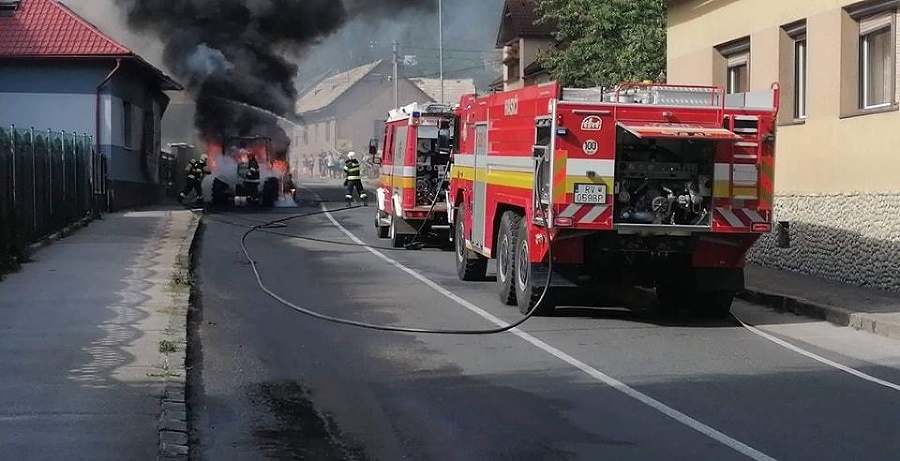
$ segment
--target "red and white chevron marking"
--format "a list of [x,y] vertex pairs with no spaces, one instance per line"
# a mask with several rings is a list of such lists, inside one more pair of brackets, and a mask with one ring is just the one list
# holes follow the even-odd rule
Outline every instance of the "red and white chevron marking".
[[559,213],[558,218],[571,218],[575,224],[594,224],[605,223],[610,219],[612,207],[607,205],[575,204],[569,204]]
[[723,225],[734,228],[749,228],[756,223],[769,223],[768,217],[756,210],[748,208],[740,208],[734,209],[719,207],[715,209],[716,221]]

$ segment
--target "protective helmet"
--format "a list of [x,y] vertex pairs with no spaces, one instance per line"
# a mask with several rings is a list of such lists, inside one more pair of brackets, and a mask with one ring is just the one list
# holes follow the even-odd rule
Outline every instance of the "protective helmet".
[[204,163],[206,163],[208,160],[208,155],[204,154],[200,157],[200,161]]
[[352,159],[356,157],[356,153],[353,151],[352,151],[347,154],[348,156],[348,158]]

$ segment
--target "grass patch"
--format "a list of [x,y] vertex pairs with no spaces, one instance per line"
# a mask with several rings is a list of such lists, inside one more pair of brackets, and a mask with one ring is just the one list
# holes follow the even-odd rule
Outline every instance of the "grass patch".
[[164,354],[168,354],[172,353],[177,352],[177,347],[175,343],[171,341],[165,340],[161,340],[159,343],[159,352]]

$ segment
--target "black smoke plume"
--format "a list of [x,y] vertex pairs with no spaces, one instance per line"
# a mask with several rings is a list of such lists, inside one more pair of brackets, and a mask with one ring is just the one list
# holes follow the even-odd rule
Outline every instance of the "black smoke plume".
[[292,118],[296,92],[295,78],[298,72],[297,61],[307,47],[337,30],[348,21],[356,18],[376,20],[401,10],[416,8],[434,10],[437,0],[116,0],[127,13],[129,25],[139,30],[153,32],[161,38],[165,45],[163,61],[194,97],[197,106],[195,124],[199,132],[208,140],[217,140],[223,137],[260,135],[271,137],[277,150],[287,151],[289,137],[277,124],[277,116]]

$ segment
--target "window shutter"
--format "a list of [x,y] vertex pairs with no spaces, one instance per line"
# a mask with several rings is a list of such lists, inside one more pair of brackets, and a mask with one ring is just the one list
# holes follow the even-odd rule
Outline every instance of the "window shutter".
[[893,12],[890,12],[864,18],[859,21],[860,31],[860,35],[866,35],[876,31],[884,29],[892,26],[894,14]]

